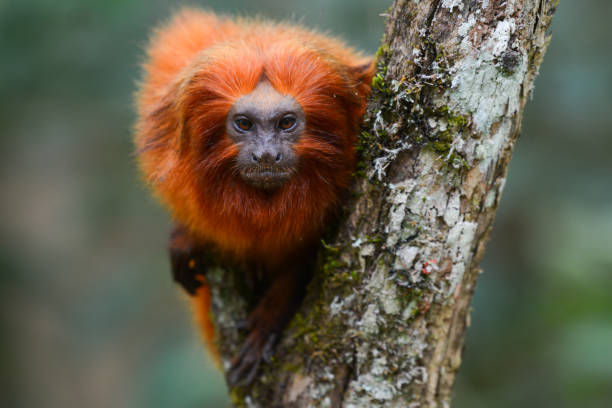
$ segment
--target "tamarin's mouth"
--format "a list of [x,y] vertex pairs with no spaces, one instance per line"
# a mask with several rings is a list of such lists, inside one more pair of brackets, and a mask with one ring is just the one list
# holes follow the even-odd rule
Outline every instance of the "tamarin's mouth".
[[265,189],[274,189],[281,186],[290,179],[292,172],[286,169],[272,166],[257,166],[240,171],[240,175],[244,181],[255,187]]

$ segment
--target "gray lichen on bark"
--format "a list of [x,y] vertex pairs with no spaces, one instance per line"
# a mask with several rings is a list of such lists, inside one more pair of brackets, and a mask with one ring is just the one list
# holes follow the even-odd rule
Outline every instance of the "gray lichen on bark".
[[[262,365],[260,378],[251,387],[232,390],[233,403],[243,406],[402,407],[436,407],[449,405],[452,385],[461,361],[461,352],[469,315],[469,307],[484,249],[506,179],[507,167],[520,129],[522,113],[550,37],[547,33],[558,1],[532,0],[396,0],[390,12],[383,42],[378,54],[378,72],[373,81],[372,94],[358,148],[362,159],[345,219],[333,243],[325,245],[317,272],[301,309],[281,338],[272,362]],[[235,295],[239,279],[218,269],[209,274],[216,323],[220,339],[220,349],[226,366],[241,341],[234,323],[245,315],[245,302]]]

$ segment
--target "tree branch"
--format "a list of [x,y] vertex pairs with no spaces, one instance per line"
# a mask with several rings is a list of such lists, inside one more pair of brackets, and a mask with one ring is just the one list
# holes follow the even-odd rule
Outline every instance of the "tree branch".
[[[455,375],[459,368],[470,303],[485,246],[506,179],[507,167],[520,129],[522,113],[550,37],[547,33],[558,0],[396,0],[388,17],[385,38],[378,54],[378,72],[373,81],[372,94],[358,148],[363,157],[346,215],[334,242],[323,249],[318,270],[302,307],[279,342],[273,361],[262,366],[260,377],[252,387],[231,392],[236,406],[425,407],[448,406]],[[240,278],[219,269],[208,274],[222,355],[226,366],[241,342],[234,322],[246,316],[244,301],[237,294]]]

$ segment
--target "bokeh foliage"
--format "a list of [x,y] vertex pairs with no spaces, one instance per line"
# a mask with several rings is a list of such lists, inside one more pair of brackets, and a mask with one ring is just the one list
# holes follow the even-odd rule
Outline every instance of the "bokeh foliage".
[[[226,403],[225,389],[221,378],[204,355],[180,291],[171,285],[165,250],[168,219],[138,178],[131,142],[131,127],[134,121],[133,94],[149,29],[181,5],[178,1],[59,0],[0,1],[0,185],[1,189],[0,302],[0,405],[8,407],[218,407]],[[607,407],[612,399],[612,150],[612,36],[607,19],[612,13],[612,3],[606,0],[562,1],[553,26],[553,39],[525,117],[522,136],[519,140],[475,297],[463,364],[456,387],[455,407]],[[218,1],[197,2],[220,12],[290,19],[328,31],[373,54],[380,42],[388,0]]]

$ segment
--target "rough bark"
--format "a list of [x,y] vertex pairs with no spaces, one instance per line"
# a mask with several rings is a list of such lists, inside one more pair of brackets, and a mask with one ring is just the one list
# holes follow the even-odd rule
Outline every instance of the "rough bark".
[[[550,38],[547,32],[558,0],[396,0],[389,12],[384,40],[378,54],[378,69],[359,147],[362,157],[352,196],[336,238],[322,250],[318,269],[302,308],[283,334],[272,361],[262,365],[259,378],[251,387],[232,389],[233,402],[238,406],[409,407],[449,407],[452,387],[460,363],[465,331],[469,323],[469,308],[485,246],[505,182],[508,164],[521,126],[522,113]],[[241,281],[226,271],[209,271],[215,317],[225,367],[242,340],[234,322],[245,316],[245,303],[237,293]]]

